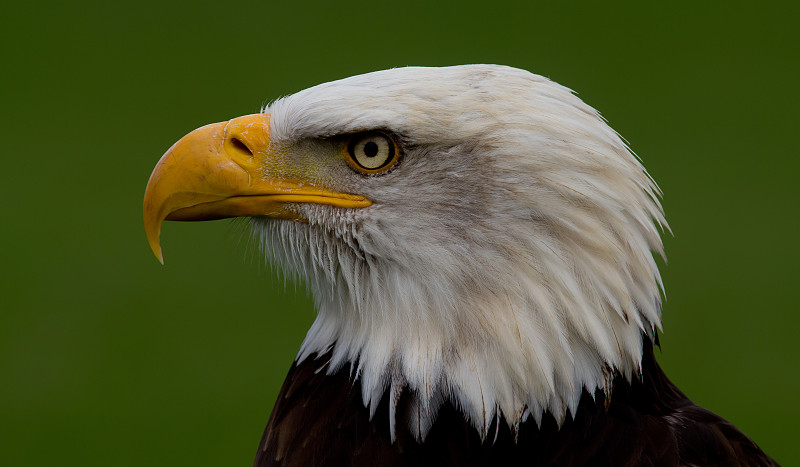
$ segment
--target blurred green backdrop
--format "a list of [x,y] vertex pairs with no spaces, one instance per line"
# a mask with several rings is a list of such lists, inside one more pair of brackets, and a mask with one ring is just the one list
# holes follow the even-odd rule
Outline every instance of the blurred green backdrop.
[[798,316],[798,148],[798,12],[786,6],[736,2],[717,7],[691,2],[657,5],[563,2],[558,6],[518,2],[293,2],[219,1],[59,2],[44,0],[7,6],[0,22],[2,53],[0,134],[3,142],[0,319],[0,465],[249,465],[280,385],[314,314],[303,287],[285,286],[250,244],[241,223],[165,224],[163,238],[166,266],[159,265],[148,248],[142,228],[141,202],[146,181],[159,156],[176,140],[197,126],[257,111],[264,102],[318,83],[387,67],[492,62],[529,69],[575,89],[627,139],[665,192],[664,205],[675,236],[665,238],[669,262],[663,269],[667,295],[660,362],[690,397],[734,422],[784,465],[800,464],[795,420],[800,416],[797,332]]

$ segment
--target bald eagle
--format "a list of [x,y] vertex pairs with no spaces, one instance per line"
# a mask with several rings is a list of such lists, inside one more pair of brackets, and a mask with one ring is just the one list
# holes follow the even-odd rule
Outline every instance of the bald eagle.
[[666,226],[659,188],[621,138],[598,113],[564,87],[527,71],[492,64],[436,68],[414,67],[385,70],[322,84],[277,100],[258,113],[199,128],[178,141],[159,161],[148,183],[144,201],[144,229],[154,253],[163,262],[159,238],[162,221],[246,217],[269,258],[289,274],[303,279],[313,293],[318,312],[284,383],[257,450],[256,466],[367,465],[776,465],[753,441],[724,419],[692,403],[665,375],[653,356],[661,325],[662,281],[653,253],[664,256],[661,235]]

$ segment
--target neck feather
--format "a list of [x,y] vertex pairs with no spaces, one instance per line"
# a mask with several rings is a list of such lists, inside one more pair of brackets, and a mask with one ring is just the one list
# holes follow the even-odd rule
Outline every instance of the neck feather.
[[[575,411],[584,389],[593,395],[597,389],[608,391],[615,372],[629,379],[640,372],[643,335],[652,337],[660,322],[659,290],[656,265],[647,266],[649,280],[635,281],[628,269],[617,271],[593,257],[583,257],[556,242],[544,245],[520,245],[529,255],[489,252],[494,261],[453,259],[463,266],[452,274],[442,273],[442,264],[449,265],[448,258],[433,258],[412,266],[369,255],[357,230],[330,231],[318,223],[301,224],[259,219],[254,221],[264,244],[282,269],[307,281],[319,311],[296,359],[300,363],[311,355],[332,351],[328,372],[333,373],[348,365],[361,384],[363,402],[373,416],[382,396],[388,392],[392,435],[399,429],[408,429],[419,441],[425,438],[443,401],[460,408],[473,426],[485,438],[495,417],[506,421],[512,430],[531,416],[539,423],[546,412],[560,422]],[[409,420],[394,420],[394,403],[404,394],[413,394],[415,407]],[[574,273],[594,266],[601,271],[583,275]]]

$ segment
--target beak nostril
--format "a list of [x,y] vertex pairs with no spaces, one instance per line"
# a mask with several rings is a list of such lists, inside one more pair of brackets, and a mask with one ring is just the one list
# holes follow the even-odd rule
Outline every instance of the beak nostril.
[[235,137],[234,136],[231,140],[232,145],[238,150],[246,154],[250,157],[252,157],[253,153],[247,145],[239,139]]

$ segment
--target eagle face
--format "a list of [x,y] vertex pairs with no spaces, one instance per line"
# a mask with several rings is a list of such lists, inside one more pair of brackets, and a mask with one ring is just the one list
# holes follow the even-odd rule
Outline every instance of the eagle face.
[[332,351],[328,373],[347,365],[361,382],[363,404],[373,415],[383,394],[413,393],[416,416],[391,422],[392,435],[404,425],[419,440],[424,440],[443,402],[461,407],[466,418],[484,438],[496,416],[513,428],[532,416],[538,421],[548,411],[560,422],[576,409],[583,390],[608,389],[612,372],[632,377],[640,371],[643,336],[653,338],[660,325],[661,281],[652,253],[664,254],[659,232],[666,224],[658,198],[660,191],[637,159],[597,112],[566,88],[527,71],[493,65],[472,65],[441,68],[408,67],[370,73],[316,86],[275,101],[258,114],[200,128],[177,143],[162,158],[149,181],[144,204],[145,225],[153,250],[160,259],[160,222],[247,216],[269,259],[309,284],[319,312],[299,352],[298,363],[313,355]]

